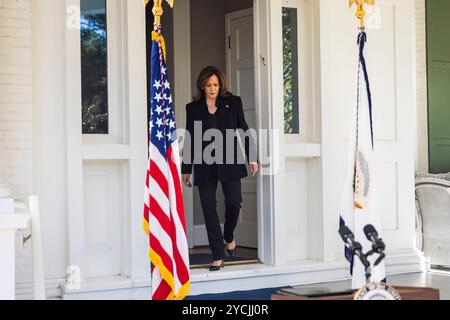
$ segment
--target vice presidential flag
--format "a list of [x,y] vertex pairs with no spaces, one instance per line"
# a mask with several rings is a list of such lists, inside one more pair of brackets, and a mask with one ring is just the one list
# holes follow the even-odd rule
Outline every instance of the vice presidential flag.
[[[363,229],[367,224],[373,224],[382,238],[377,195],[377,188],[375,179],[374,142],[371,93],[368,74],[364,54],[364,46],[367,38],[365,32],[361,32],[358,37],[359,55],[357,103],[353,111],[353,118],[349,144],[348,164],[342,203],[340,225],[345,225],[351,229],[355,235],[355,240],[362,244],[364,253],[372,248],[371,242],[366,239]],[[360,288],[366,284],[365,269],[363,265],[356,256],[352,257],[345,247],[346,258],[350,263],[350,271],[352,275],[352,285],[354,289]],[[384,261],[375,267],[374,262],[379,257],[375,254],[369,258],[372,267],[371,272],[372,276],[370,282],[385,282],[385,272]]]
[[161,26],[155,26],[155,30],[152,34],[151,81],[151,109],[149,157],[145,193],[144,218],[144,229],[149,237],[149,254],[151,263],[152,281],[152,300],[177,300],[184,299],[190,289],[189,259],[181,184],[179,147],[176,132],[175,118],[171,94],[171,90],[167,72],[165,44],[161,32]]

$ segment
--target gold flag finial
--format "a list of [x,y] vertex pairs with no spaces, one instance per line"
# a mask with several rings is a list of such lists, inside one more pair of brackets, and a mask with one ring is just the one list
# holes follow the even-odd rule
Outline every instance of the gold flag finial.
[[[154,5],[152,11],[155,18],[155,24],[157,25],[161,25],[161,16],[162,16],[164,12],[162,6],[162,4],[163,0],[154,0]],[[166,0],[170,7],[173,8],[174,6],[174,0]],[[146,5],[151,1],[149,0],[144,0],[144,6],[148,6]]]
[[364,7],[365,4],[373,6],[375,5],[375,0],[349,0],[349,5],[350,9],[355,3],[357,7],[356,16],[359,19],[360,23],[360,28],[363,29],[365,28],[365,19],[366,13]]

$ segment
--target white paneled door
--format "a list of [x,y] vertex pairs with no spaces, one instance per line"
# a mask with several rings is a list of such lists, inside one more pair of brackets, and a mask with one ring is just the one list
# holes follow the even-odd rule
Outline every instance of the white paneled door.
[[[254,52],[254,32],[253,9],[237,11],[226,15],[227,45],[227,72],[230,90],[236,95],[241,96],[243,102],[245,117],[250,128],[256,128],[255,121],[256,117],[255,112],[255,83]],[[256,180],[253,176],[242,180],[242,189],[243,203],[239,221],[236,229],[235,236],[236,241],[239,245],[253,248],[257,248],[257,217]]]

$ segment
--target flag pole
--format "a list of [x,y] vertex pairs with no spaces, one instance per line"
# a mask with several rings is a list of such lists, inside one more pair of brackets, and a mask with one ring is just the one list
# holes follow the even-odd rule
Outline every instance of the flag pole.
[[[154,16],[154,24],[160,26],[161,24],[161,16],[163,15],[164,11],[162,7],[162,4],[163,0],[153,0],[154,4],[152,11]],[[166,0],[170,7],[173,8],[174,6],[174,0]],[[150,0],[144,0],[144,6],[146,7]]]
[[365,22],[366,12],[364,8],[365,4],[373,6],[375,5],[375,0],[349,0],[349,5],[350,9],[355,3],[357,7],[356,13],[356,17],[359,19],[360,23],[360,29],[363,30],[365,29]]

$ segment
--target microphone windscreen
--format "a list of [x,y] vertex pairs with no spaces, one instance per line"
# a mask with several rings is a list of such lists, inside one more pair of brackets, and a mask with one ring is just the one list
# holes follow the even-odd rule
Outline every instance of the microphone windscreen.
[[346,242],[348,237],[353,237],[353,233],[351,231],[348,227],[344,225],[345,226],[340,227],[339,232],[340,235],[344,242]]
[[366,236],[368,239],[369,241],[370,236],[378,236],[378,234],[374,226],[370,224],[364,227],[364,232]]

